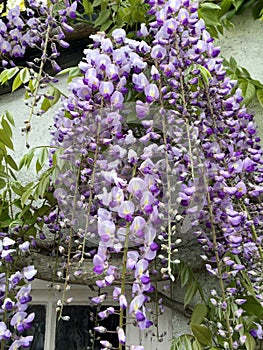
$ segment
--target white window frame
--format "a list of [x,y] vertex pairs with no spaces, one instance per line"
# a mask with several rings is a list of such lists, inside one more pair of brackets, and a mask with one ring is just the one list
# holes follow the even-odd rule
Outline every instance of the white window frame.
[[[49,288],[50,282],[39,280],[35,280],[32,284],[32,300],[31,305],[44,305],[46,309],[45,335],[44,350],[55,350],[56,320],[57,316],[56,311],[57,302],[62,296],[63,285],[61,285],[61,292],[54,288]],[[172,321],[173,313],[170,309],[166,308],[164,314],[159,319],[159,332],[167,331],[163,342],[159,343],[154,335],[153,337],[149,331],[143,331],[131,324],[126,324],[126,338],[127,344],[143,345],[145,350],[169,350],[170,348],[172,336]],[[89,306],[91,297],[97,296],[96,292],[92,291],[90,287],[81,285],[72,285],[67,295],[74,298],[70,305],[78,305]],[[115,301],[112,305],[113,307],[118,305]]]

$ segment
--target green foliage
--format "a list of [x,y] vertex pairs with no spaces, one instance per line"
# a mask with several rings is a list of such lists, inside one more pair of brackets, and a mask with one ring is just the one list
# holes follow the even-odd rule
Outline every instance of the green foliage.
[[244,334],[246,335],[246,339],[245,344],[246,350],[255,350],[256,348],[256,343],[254,338],[248,333]]
[[250,104],[256,96],[258,100],[262,107],[263,107],[263,84],[259,81],[252,78],[251,77],[248,71],[243,67],[238,66],[237,62],[236,61],[232,56],[229,61],[225,60],[224,61],[224,65],[227,71],[228,76],[232,79],[237,81],[239,86],[242,90],[242,94],[244,98],[243,102],[246,106]]
[[225,28],[232,26],[231,20],[234,16],[243,12],[246,8],[252,7],[252,12],[255,19],[262,17],[263,0],[222,0],[216,2],[212,0],[204,0],[200,2],[199,13],[199,17],[203,18],[209,31],[214,38],[218,38],[223,33]]
[[11,67],[13,68],[6,69],[1,72],[0,77],[0,84],[2,85],[6,83],[11,79],[19,72],[19,68],[17,67]]
[[45,112],[49,109],[59,101],[61,95],[61,91],[57,88],[55,86],[51,85],[46,93],[41,105],[41,110]]
[[83,0],[82,5],[85,12],[80,16],[89,21],[93,24],[98,31],[111,31],[116,28],[120,28],[125,27],[131,31],[136,30],[139,23],[147,22],[147,11],[149,7],[145,4],[143,0],[112,0],[108,1],[104,0],[95,0],[93,1]]
[[30,77],[30,73],[28,68],[25,67],[20,70],[20,71],[16,76],[13,82],[12,87],[12,92],[18,89],[22,84],[26,84],[29,81]]
[[68,78],[67,82],[69,83],[70,82],[76,77],[81,76],[81,72],[79,68],[77,67],[70,67],[68,68],[67,68],[59,72],[57,75],[61,75],[68,74]]
[[177,275],[180,282],[182,288],[185,288],[184,300],[184,304],[185,306],[190,304],[198,291],[203,301],[205,301],[205,300],[202,289],[193,272],[189,266],[181,260],[180,263],[175,265],[175,270],[174,274]]
[[192,335],[188,334],[183,334],[177,338],[172,340],[170,350],[179,350],[183,349],[188,350],[192,350],[193,348],[194,337]]
[[[19,164],[8,151],[15,151],[12,139],[13,135],[13,128],[15,125],[13,117],[10,112],[6,111],[0,117],[0,229],[7,229],[12,227],[21,226],[21,232],[19,233],[25,237],[36,236],[37,232],[42,229],[44,222],[38,219],[48,214],[52,209],[56,202],[49,187],[50,183],[50,177],[54,169],[51,167],[45,171],[43,170],[46,165],[48,156],[48,147],[44,146],[31,149],[23,156]],[[17,174],[23,168],[29,169],[32,163],[35,158],[35,167],[37,175],[42,171],[42,173],[39,178],[26,184],[24,184],[17,179]],[[22,79],[26,79],[27,74],[21,70],[19,74]],[[38,199],[42,199],[41,205],[35,203]]]
[[191,323],[191,329],[197,341],[202,345],[211,347],[212,345],[212,335],[211,331],[207,327],[203,325],[195,324]]
[[193,310],[193,312],[191,318],[191,324],[201,324],[204,320],[208,312],[206,305],[202,304],[196,304]]

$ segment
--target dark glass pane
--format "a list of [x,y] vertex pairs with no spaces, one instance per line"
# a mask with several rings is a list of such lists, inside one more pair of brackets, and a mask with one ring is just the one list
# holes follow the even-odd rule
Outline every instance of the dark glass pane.
[[31,344],[30,350],[44,350],[45,334],[46,312],[46,307],[43,305],[30,305],[28,309],[27,310],[28,314],[32,313],[33,312],[35,313],[35,317],[32,326],[32,328],[26,331],[23,335],[33,335],[33,340]]
[[[63,309],[63,316],[69,316],[71,320],[67,321],[61,320],[57,322],[56,333],[56,341],[55,350],[85,350],[89,349],[96,350],[100,350],[101,346],[98,339],[95,342],[94,347],[92,347],[93,332],[93,328],[95,324],[94,319],[96,316],[96,309],[88,306],[65,306]],[[116,315],[110,315],[107,319],[100,322],[100,325],[106,327],[110,331],[116,331],[118,324],[120,318]],[[118,347],[118,341],[116,333],[110,333],[100,334],[96,333],[96,337],[100,336],[101,340],[108,340],[114,347]]]
[[[45,332],[46,313],[46,309],[44,305],[30,305],[27,309],[26,311],[28,315],[33,312],[35,313],[35,317],[31,328],[22,332],[22,333],[17,332],[12,326],[9,326],[9,328],[14,335],[15,333],[18,337],[22,335],[23,336],[27,336],[31,335],[33,336],[33,340],[30,347],[30,350],[44,350]],[[13,341],[10,339],[5,341],[7,346],[11,346],[11,345]]]

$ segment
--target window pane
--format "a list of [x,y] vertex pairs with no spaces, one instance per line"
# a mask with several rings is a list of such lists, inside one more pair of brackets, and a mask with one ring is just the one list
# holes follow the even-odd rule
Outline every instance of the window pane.
[[32,313],[33,312],[35,313],[35,317],[32,326],[32,328],[24,332],[23,333],[24,336],[33,335],[33,340],[31,344],[30,350],[44,350],[45,333],[46,311],[46,307],[43,305],[30,305],[27,310],[28,314]]
[[[92,346],[93,332],[93,328],[95,324],[94,320],[96,309],[89,306],[65,306],[63,309],[63,316],[67,315],[71,319],[68,321],[62,321],[64,320],[57,321],[56,334],[56,341],[55,350],[85,350],[89,349],[100,350],[101,346],[98,339],[95,343],[94,349]],[[100,322],[100,325],[104,326],[110,331],[116,331],[117,325],[118,327],[119,317],[116,315],[110,315],[107,319]],[[110,333],[100,334],[96,333],[96,337],[100,336],[102,338],[100,340],[107,340],[112,343],[114,347],[118,347],[118,341],[116,333]]]
[[[33,340],[31,343],[30,350],[44,350],[45,330],[46,313],[46,309],[44,305],[29,305],[29,306],[26,311],[29,314],[33,312],[35,313],[35,317],[31,328],[20,333],[13,329],[15,328],[11,326],[9,326],[10,331],[11,329],[12,334],[16,334],[18,337],[23,336],[27,336],[31,335],[33,336]],[[11,346],[13,340],[10,339],[5,341],[7,346]]]

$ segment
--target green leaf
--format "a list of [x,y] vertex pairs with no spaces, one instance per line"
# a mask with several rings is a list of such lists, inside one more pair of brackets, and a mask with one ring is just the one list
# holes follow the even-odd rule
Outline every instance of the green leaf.
[[242,303],[242,309],[246,311],[249,315],[251,315],[255,316],[259,318],[263,318],[263,308],[259,301],[254,297],[252,296],[244,296],[246,297],[242,297],[247,300],[243,305]]
[[9,80],[15,76],[19,71],[19,68],[18,67],[15,67],[8,69],[7,78]]
[[0,75],[0,82],[2,86],[8,79],[7,78],[7,76],[8,70],[3,70]]
[[82,0],[82,4],[84,8],[85,14],[92,14],[93,10],[91,2],[87,0]]
[[112,12],[108,9],[101,11],[99,16],[98,17],[95,21],[95,27],[100,26],[106,22],[110,17],[111,13]]
[[14,91],[20,87],[21,85],[26,83],[30,80],[30,76],[29,69],[25,67],[24,67],[19,73],[14,80],[12,86],[12,91]]
[[22,196],[22,194],[23,194],[25,190],[23,186],[22,186],[20,182],[16,181],[12,181],[10,184],[12,189],[16,195],[17,194],[18,196]]
[[235,10],[238,11],[241,7],[243,4],[244,0],[233,0],[233,5],[235,6]]
[[212,77],[210,72],[204,67],[198,64],[197,66],[200,71],[202,77],[206,85],[209,85],[209,79],[213,78]]
[[12,86],[12,92],[13,92],[19,88],[22,84],[23,83],[20,77],[20,73],[19,75],[18,73],[14,80]]
[[3,129],[0,129],[0,143],[4,144],[7,147],[12,150],[14,150],[13,144],[11,139]]
[[256,93],[257,97],[258,100],[262,108],[263,106],[263,89],[257,89]]
[[187,285],[184,297],[184,304],[185,306],[189,304],[191,302],[195,295],[198,289],[198,286],[196,282],[194,281],[189,281]]
[[103,0],[94,0],[92,4],[93,8],[101,5],[102,1]]
[[218,11],[213,11],[215,10],[200,7],[198,11],[199,17],[203,18],[207,26],[211,26],[212,27],[220,25],[220,23],[218,15]]
[[25,154],[22,158],[19,164],[19,169],[20,171],[23,167],[24,166],[28,167],[26,168],[28,169],[31,163],[34,156],[35,148],[32,149]]
[[203,346],[196,340],[195,340],[192,345],[192,350],[203,350]]
[[0,180],[1,178],[10,179],[10,177],[6,172],[2,171],[0,171]]
[[242,92],[244,99],[242,102],[243,104],[248,105],[253,99],[255,95],[256,90],[254,85],[248,81],[242,81],[239,86],[242,90]]
[[188,334],[184,334],[172,340],[170,350],[192,350],[192,345],[191,341],[193,340],[193,336]]
[[0,178],[0,190],[6,187],[6,181],[4,179]]
[[111,21],[107,21],[107,22],[103,24],[100,28],[101,31],[107,31],[107,29],[111,26],[113,22]]
[[[28,87],[31,93],[34,93],[35,89],[37,85],[37,80],[35,79],[30,79],[29,82]],[[27,100],[30,96],[28,91],[26,91],[25,97]]]
[[80,71],[79,67],[74,67],[69,71],[69,75],[68,82],[71,82],[73,78],[80,76],[81,76],[81,69]]
[[245,345],[246,349],[247,350],[255,350],[256,346],[256,343],[254,337],[249,333],[245,333],[246,337]]
[[180,264],[178,264],[179,273],[180,277],[181,285],[183,287],[187,284],[189,280],[192,276],[190,268],[183,262],[181,260]]
[[14,127],[15,125],[14,119],[12,113],[7,110],[4,112],[4,114],[8,120],[10,124],[12,124]]
[[200,7],[202,8],[216,10],[221,10],[221,7],[219,5],[209,2],[205,2],[201,4]]
[[193,310],[193,312],[191,318],[191,323],[196,324],[201,324],[206,316],[208,311],[206,305],[202,304],[196,304]]
[[22,194],[21,199],[21,204],[23,208],[26,202],[32,194],[34,187],[31,187],[29,188]]
[[37,173],[42,169],[45,164],[46,161],[48,157],[48,152],[47,147],[43,147],[40,152],[36,163],[36,169]]
[[2,124],[3,129],[11,139],[12,136],[12,130],[8,122],[4,119],[3,119],[1,124]]
[[230,59],[229,63],[231,67],[232,68],[236,68],[237,64],[236,60],[232,57],[230,57]]
[[253,8],[252,12],[254,19],[258,19],[260,16],[260,14],[263,8],[263,0],[259,0],[255,5]]
[[220,7],[221,9],[219,13],[217,14],[221,17],[226,13],[227,13],[230,8],[232,5],[232,0],[222,0],[220,3]]
[[7,155],[6,158],[6,162],[16,171],[18,170],[18,166],[17,165],[13,158],[12,159],[11,155]]
[[199,342],[203,345],[208,346],[212,346],[212,335],[211,331],[206,327],[207,326],[195,324],[191,324],[191,329],[194,335]]
[[41,105],[41,109],[46,112],[49,108],[56,104],[59,99],[61,95],[61,94],[60,90],[53,86],[52,87],[51,85],[46,94],[53,97],[50,99],[45,97]]
[[29,70],[28,68],[24,67],[20,72],[19,74],[20,78],[24,85],[26,83],[30,80],[30,75]]

